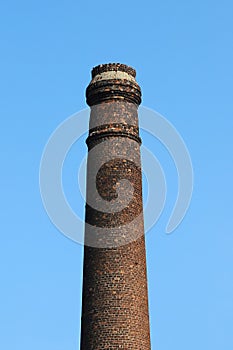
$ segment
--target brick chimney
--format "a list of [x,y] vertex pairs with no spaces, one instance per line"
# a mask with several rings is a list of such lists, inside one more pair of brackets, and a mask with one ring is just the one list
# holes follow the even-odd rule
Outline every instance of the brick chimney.
[[136,73],[134,69],[123,64],[113,63],[96,66],[92,71],[92,79],[86,91],[87,103],[91,108],[89,135],[86,141],[88,148],[86,203],[86,218],[84,256],[81,336],[81,350],[123,349],[140,350],[150,350],[150,339],[145,244],[142,197],[142,180],[140,154],[140,148],[141,140],[139,136],[137,108],[141,102],[141,90],[135,79]]

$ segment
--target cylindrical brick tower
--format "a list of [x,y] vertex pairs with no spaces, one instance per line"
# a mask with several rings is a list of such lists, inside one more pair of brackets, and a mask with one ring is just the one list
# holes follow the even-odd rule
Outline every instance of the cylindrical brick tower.
[[86,142],[88,146],[85,241],[84,254],[83,285],[81,336],[81,350],[123,349],[140,350],[150,350],[150,339],[145,244],[142,199],[142,180],[140,156],[140,147],[141,141],[138,128],[138,107],[141,102],[141,91],[135,79],[136,73],[134,69],[122,64],[101,64],[92,70],[92,80],[86,91],[87,102],[91,109],[89,135]]

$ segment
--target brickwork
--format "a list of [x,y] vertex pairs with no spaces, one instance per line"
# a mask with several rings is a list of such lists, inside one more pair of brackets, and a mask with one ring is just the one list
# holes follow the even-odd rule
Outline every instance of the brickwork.
[[[140,155],[140,148],[141,140],[139,136],[137,108],[141,100],[141,91],[135,79],[136,73],[133,68],[120,64],[109,64],[95,67],[92,72],[92,81],[87,89],[87,102],[91,107],[90,128],[87,143],[88,147],[86,220],[84,258],[81,342],[81,350],[123,349],[150,350],[150,342],[146,264],[142,198],[142,181]],[[119,206],[119,210],[103,210],[102,201],[110,205],[115,201]],[[128,185],[121,180],[127,180]],[[94,182],[96,190],[92,188]]]

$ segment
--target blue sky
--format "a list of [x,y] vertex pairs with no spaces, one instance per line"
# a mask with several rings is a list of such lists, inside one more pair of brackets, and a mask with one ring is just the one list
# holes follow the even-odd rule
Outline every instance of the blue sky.
[[[233,282],[232,189],[233,168],[232,155],[233,106],[232,99],[233,71],[232,67],[233,57],[233,5],[231,1],[173,1],[169,0],[136,2],[132,1],[61,1],[43,0],[36,2],[23,0],[3,2],[0,6],[0,37],[1,151],[1,224],[2,240],[0,251],[1,285],[0,292],[0,348],[7,350],[38,350],[79,349],[82,275],[82,247],[66,238],[52,225],[42,205],[39,190],[39,166],[43,149],[51,133],[67,117],[86,107],[84,92],[89,81],[91,68],[99,63],[120,62],[136,67],[138,80],[143,92],[143,105],[158,111],[174,125],[185,141],[192,159],[195,179],[193,197],[188,213],[179,227],[172,235],[166,235],[164,230],[174,204],[177,190],[177,175],[173,163],[162,144],[143,133],[143,143],[154,152],[161,163],[168,183],[168,195],[165,207],[158,224],[146,235],[152,348],[160,350],[233,349]],[[64,188],[68,198],[76,210],[83,210],[83,203],[76,199],[77,183],[76,179],[78,163],[87,150],[83,139],[71,149],[64,172]]]

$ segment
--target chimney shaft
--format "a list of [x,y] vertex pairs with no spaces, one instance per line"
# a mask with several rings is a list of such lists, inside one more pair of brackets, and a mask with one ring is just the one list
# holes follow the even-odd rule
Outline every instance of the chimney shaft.
[[87,102],[91,108],[89,135],[86,142],[88,146],[86,219],[84,257],[81,336],[81,350],[123,349],[150,350],[150,341],[146,263],[142,197],[142,180],[140,154],[140,148],[141,140],[139,136],[137,108],[141,101],[141,91],[135,79],[136,73],[134,69],[122,64],[109,64],[99,65],[92,70],[92,80],[86,90]]

